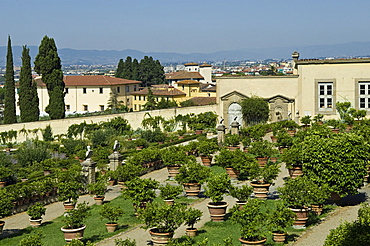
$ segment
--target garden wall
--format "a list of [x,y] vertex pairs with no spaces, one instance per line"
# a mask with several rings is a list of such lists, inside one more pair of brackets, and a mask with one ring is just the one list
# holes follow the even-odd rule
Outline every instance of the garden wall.
[[[187,107],[164,109],[148,111],[142,111],[125,113],[105,115],[94,116],[73,118],[69,118],[57,120],[42,121],[23,123],[9,124],[0,126],[0,132],[12,130],[18,131],[24,128],[28,130],[31,130],[39,128],[43,129],[50,124],[54,135],[62,134],[67,132],[68,128],[71,124],[79,124],[85,121],[88,123],[97,123],[111,119],[120,116],[127,120],[134,130],[141,126],[141,121],[143,120],[146,113],[149,113],[152,117],[157,116],[163,116],[166,120],[179,114],[184,115],[191,113],[197,114],[205,112],[210,111],[216,112],[218,115],[218,105],[207,105],[205,106],[199,106]],[[18,132],[17,142],[22,142],[26,140],[26,136]],[[41,132],[38,132],[39,139],[42,139],[42,136]],[[28,137],[35,137],[31,132]]]

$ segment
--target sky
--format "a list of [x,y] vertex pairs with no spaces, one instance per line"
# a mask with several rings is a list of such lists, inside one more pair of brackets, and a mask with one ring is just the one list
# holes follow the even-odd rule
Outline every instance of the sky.
[[120,50],[131,49],[148,52],[205,53],[228,50],[332,44],[338,44],[356,41],[365,42],[370,41],[370,1],[366,0],[0,0],[0,46],[6,46],[9,34],[13,45],[38,46],[44,35],[54,38],[58,48],[67,48],[85,50]]

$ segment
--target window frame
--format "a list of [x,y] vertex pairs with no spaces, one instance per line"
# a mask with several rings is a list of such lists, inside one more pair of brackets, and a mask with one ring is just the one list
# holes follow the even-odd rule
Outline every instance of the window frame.
[[[336,80],[334,79],[316,79],[315,82],[315,110],[316,110],[315,114],[329,115],[336,114],[336,105],[335,107],[336,99]],[[321,93],[321,89],[320,91],[321,86],[324,86],[324,90],[322,95]],[[328,94],[329,88],[330,85],[331,87],[331,94]],[[320,105],[323,101],[325,107],[320,107]],[[331,107],[328,107],[328,106],[331,100]]]

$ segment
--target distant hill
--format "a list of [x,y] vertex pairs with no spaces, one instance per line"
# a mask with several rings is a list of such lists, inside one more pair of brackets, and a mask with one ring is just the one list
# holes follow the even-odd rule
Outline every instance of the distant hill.
[[[157,60],[159,60],[163,63],[176,63],[214,61],[250,60],[269,59],[287,59],[291,58],[291,53],[296,50],[301,54],[301,58],[343,57],[366,57],[370,56],[370,42],[349,42],[349,43],[330,45],[299,46],[295,47],[277,47],[262,49],[243,49],[224,51],[209,53],[195,53],[187,54],[164,52],[152,52],[146,53],[136,50],[127,49],[122,51],[112,50],[91,50],[57,49],[64,66],[71,65],[117,65],[120,58],[124,59],[128,56],[141,60],[145,55],[150,56]],[[21,56],[22,46],[12,46],[13,51],[14,63],[17,67],[21,65]],[[0,46],[0,66],[5,66],[6,60],[6,46]],[[34,59],[38,52],[38,46],[29,46],[32,59]]]

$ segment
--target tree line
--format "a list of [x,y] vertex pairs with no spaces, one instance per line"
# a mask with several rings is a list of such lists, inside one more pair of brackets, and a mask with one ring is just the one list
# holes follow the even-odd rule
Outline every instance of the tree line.
[[[49,97],[49,103],[45,110],[49,115],[51,119],[60,119],[65,117],[64,87],[63,74],[61,67],[61,61],[58,54],[54,39],[47,36],[44,36],[39,47],[39,52],[36,57],[34,63],[34,69],[38,74],[42,76],[42,80],[46,85]],[[29,49],[25,44],[22,51],[22,64],[20,72],[19,85],[19,99],[20,117],[22,122],[39,121],[39,101],[36,82],[32,78],[31,58],[29,54]],[[15,89],[14,70],[12,49],[10,36],[8,36],[5,79],[4,90],[4,103],[3,124],[10,124],[17,122],[16,112]]]
[[115,77],[120,78],[132,80],[137,80],[142,82],[142,86],[145,87],[156,84],[161,84],[165,83],[165,78],[163,66],[160,64],[159,60],[154,60],[152,57],[144,56],[144,58],[139,61],[136,58],[132,60],[131,56],[127,56],[125,61],[120,58],[115,75]]

